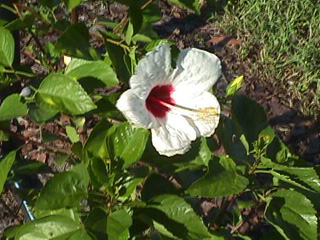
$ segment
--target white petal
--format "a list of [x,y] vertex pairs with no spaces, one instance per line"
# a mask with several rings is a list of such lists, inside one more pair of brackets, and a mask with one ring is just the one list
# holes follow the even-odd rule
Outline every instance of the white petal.
[[183,154],[190,149],[191,141],[195,140],[197,135],[196,131],[183,116],[172,114],[174,113],[168,113],[167,119],[166,123],[161,126],[161,127],[156,129],[152,129],[152,141],[153,145],[160,155],[164,155],[169,157],[178,154]]
[[170,73],[171,63],[171,54],[169,45],[165,44],[158,47],[153,51],[148,53],[144,58],[140,60],[136,69],[136,73],[131,77],[129,82],[131,87],[139,98],[145,100],[148,96],[152,88],[158,85],[164,85],[168,81],[168,77]]
[[127,119],[130,122],[140,127],[147,128],[156,128],[160,126],[160,124],[158,120],[151,114],[149,112],[146,107],[145,102],[146,101],[142,100],[136,96],[132,89],[129,89],[122,94],[117,102],[116,106],[123,114]]
[[213,134],[219,122],[220,108],[219,103],[214,95],[209,92],[203,92],[202,94],[192,98],[184,94],[184,91],[176,91],[172,97],[177,105],[191,109],[198,110],[208,108],[215,108],[217,115],[212,116],[207,118],[199,117],[196,116],[189,120],[191,125],[193,125],[197,130],[197,137],[202,136],[208,137]]
[[192,48],[181,51],[177,63],[177,68],[175,69],[170,77],[176,90],[179,91],[181,88],[188,91],[188,95],[195,96],[211,89],[215,82],[220,78],[221,74],[221,64],[219,58],[215,55],[211,53],[198,49]]

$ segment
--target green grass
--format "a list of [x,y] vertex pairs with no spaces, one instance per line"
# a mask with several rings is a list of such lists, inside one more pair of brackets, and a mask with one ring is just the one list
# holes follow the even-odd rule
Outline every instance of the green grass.
[[319,113],[320,107],[319,101],[320,97],[320,2],[317,0],[242,0],[234,4],[230,4],[225,8],[226,12],[219,21],[222,27],[229,33],[236,33],[242,41],[241,54],[244,59],[251,59],[253,73],[261,79],[271,81],[276,87],[288,89],[289,95],[296,99],[300,100],[302,104],[301,109],[304,113],[316,115]]

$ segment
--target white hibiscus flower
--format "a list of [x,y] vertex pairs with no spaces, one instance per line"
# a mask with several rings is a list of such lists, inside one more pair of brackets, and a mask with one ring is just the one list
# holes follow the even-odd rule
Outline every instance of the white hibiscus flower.
[[209,137],[213,134],[219,122],[220,106],[215,96],[209,92],[209,91],[221,75],[221,65],[218,57],[205,51],[193,48],[181,51],[178,58],[176,69],[171,70],[171,55],[169,46],[166,44],[158,47],[154,50],[146,55],[138,64],[135,75],[130,78],[130,89],[123,93],[117,103],[117,107],[131,123],[138,127],[151,129],[152,133],[152,143],[155,148],[161,155],[172,156],[178,154],[183,154],[189,150],[192,141],[201,136]]

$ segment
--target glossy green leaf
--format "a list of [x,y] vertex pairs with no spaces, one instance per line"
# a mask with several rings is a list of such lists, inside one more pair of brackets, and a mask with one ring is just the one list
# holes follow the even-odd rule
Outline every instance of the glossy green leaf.
[[38,210],[53,210],[61,208],[74,208],[79,207],[80,202],[87,197],[87,190],[89,182],[89,176],[85,166],[81,164],[79,164],[67,172],[59,173],[47,183],[36,202],[35,207]]
[[12,35],[9,31],[2,27],[0,27],[0,65],[4,65],[6,67],[12,66],[12,65],[14,58],[15,45],[13,36]]
[[19,30],[23,30],[29,28],[31,28],[35,21],[35,16],[31,15],[25,15],[27,16],[23,16],[23,18],[19,18],[13,21],[12,21],[4,27],[10,31]]
[[14,118],[21,117],[27,115],[28,111],[27,105],[26,104],[22,102],[22,98],[20,95],[16,94],[13,94],[5,98],[0,107],[0,121],[4,121],[13,119]]
[[119,84],[119,82],[115,73],[111,67],[107,62],[103,61],[90,61],[82,59],[72,59],[72,60],[68,66],[65,73],[69,76],[78,80],[85,77],[93,77],[98,79],[103,82],[103,83],[109,87]]
[[129,228],[132,224],[132,220],[130,215],[124,210],[119,210],[115,212],[114,212],[108,216],[107,223],[107,231],[108,239],[120,240],[124,240],[129,239],[130,235],[129,230]]
[[147,143],[149,136],[149,131],[145,129],[139,128],[135,128],[129,123],[127,122],[120,125],[115,125],[109,130],[108,135],[107,142],[110,156],[112,153],[113,159],[118,158],[123,161],[124,167],[128,167],[138,161],[141,157],[143,153]]
[[74,24],[67,28],[67,29],[61,36],[58,40],[56,44],[56,50],[68,55],[81,58],[92,59],[89,49],[90,45],[89,44],[89,33],[88,29],[84,23],[76,23],[78,24]]
[[302,194],[291,190],[280,190],[280,191],[273,193],[267,204],[265,212],[265,217],[270,224],[273,225],[284,238],[289,240],[301,239],[310,240],[314,240],[318,239],[317,234],[317,219],[316,212],[312,204],[308,198]]
[[252,143],[257,140],[260,133],[263,130],[268,126],[266,113],[262,107],[257,103],[245,96],[241,95],[235,95],[232,100],[232,119],[239,127],[238,131],[244,134],[248,143]]
[[81,220],[80,215],[75,209],[59,208],[61,209],[51,210],[38,210],[34,212],[35,217],[38,219],[43,218],[48,216],[52,216],[56,215],[63,216],[67,217],[73,220],[75,223],[80,224],[81,224]]
[[14,162],[16,157],[16,151],[11,151],[6,157],[1,160],[0,161],[0,197],[3,190],[4,185],[6,181],[8,174],[9,173]]
[[157,230],[163,234],[169,237],[175,236],[179,239],[188,239],[192,240],[207,239],[212,239],[212,237],[203,223],[200,217],[195,213],[193,209],[183,198],[173,195],[162,195],[153,199],[147,208],[155,209],[161,211],[164,215],[159,213],[150,211],[150,216],[156,224],[154,225]]
[[218,157],[210,161],[208,171],[205,176],[193,184],[186,192],[193,196],[210,197],[210,198],[217,197],[222,197],[231,195],[239,193],[244,190],[249,183],[248,179],[238,174],[237,171],[236,166],[232,159],[226,156],[221,156],[219,161]]
[[91,182],[94,186],[98,188],[109,183],[108,180],[109,180],[107,171],[106,160],[101,159],[101,158],[94,157],[90,159],[90,163],[89,168],[88,167]]
[[80,141],[80,139],[79,135],[74,127],[70,126],[66,126],[66,132],[68,137],[72,143],[75,143]]
[[35,98],[37,103],[41,108],[46,109],[55,110],[72,114],[73,115],[83,114],[92,110],[96,108],[96,106],[88,95],[83,89],[79,83],[68,76],[56,73],[51,74],[43,80],[38,90]]
[[42,240],[65,239],[70,239],[68,238],[61,238],[71,235],[75,232],[80,229],[80,225],[76,224],[73,220],[67,217],[63,216],[48,216],[25,224],[20,228],[15,237],[15,240],[29,240],[33,239]]
[[238,77],[231,82],[228,86],[226,90],[226,94],[225,97],[229,97],[233,96],[239,91],[242,86],[244,80],[243,76],[239,76],[241,77]]

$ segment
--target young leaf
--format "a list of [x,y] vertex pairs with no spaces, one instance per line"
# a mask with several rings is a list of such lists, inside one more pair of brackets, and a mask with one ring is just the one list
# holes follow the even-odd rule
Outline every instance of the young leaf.
[[21,117],[27,115],[28,111],[27,105],[25,103],[21,102],[21,96],[20,96],[17,94],[13,94],[9,96],[3,101],[3,102],[0,107],[0,121],[4,121],[13,119],[14,118]]
[[83,89],[79,83],[68,76],[56,73],[54,73],[46,77],[42,82],[38,90],[35,98],[37,103],[41,108],[55,110],[68,113],[75,115],[83,114],[92,110],[96,108],[95,104],[93,103],[91,99]]
[[164,215],[159,213],[150,211],[150,216],[154,221],[154,225],[157,230],[161,233],[169,237],[175,236],[180,239],[188,239],[192,240],[207,239],[212,239],[212,237],[203,223],[200,217],[196,215],[193,209],[183,198],[173,195],[162,195],[153,199],[147,208],[158,210],[165,214]]
[[119,84],[119,82],[115,73],[109,64],[108,64],[104,61],[89,61],[82,59],[75,59],[74,57],[70,63],[67,68],[65,73],[69,76],[78,80],[85,77],[93,77],[98,79],[103,82],[103,83],[109,87]]
[[186,192],[193,196],[210,197],[210,198],[217,197],[222,197],[227,196],[238,193],[244,190],[249,183],[248,179],[238,174],[237,171],[236,166],[232,159],[226,156],[222,156],[218,163],[218,159],[216,158],[210,161],[209,165],[209,169],[206,175],[202,178],[193,184]]
[[130,166],[134,163],[140,160],[146,146],[149,136],[149,131],[141,128],[135,128],[129,123],[127,122],[120,125],[114,125],[109,131],[107,140],[110,156],[112,153],[113,159],[118,158],[124,161],[124,166],[125,168]]
[[239,76],[241,77],[238,77],[231,82],[228,86],[226,90],[226,94],[225,97],[230,97],[235,95],[242,86],[244,78],[242,77],[244,76]]
[[70,126],[66,126],[66,132],[68,137],[72,143],[75,143],[80,141],[79,135],[78,134],[75,128]]
[[6,67],[12,66],[12,65],[14,58],[14,54],[15,46],[14,39],[12,35],[9,31],[2,27],[0,27],[0,65],[4,65]]
[[311,240],[317,240],[317,219],[316,212],[312,204],[308,198],[302,194],[291,190],[280,190],[280,191],[273,193],[267,204],[265,212],[265,217],[270,224],[273,225],[284,238],[290,240],[300,239]]
[[84,165],[80,164],[69,171],[58,174],[47,183],[36,202],[35,207],[38,210],[53,210],[61,208],[74,208],[79,207],[80,202],[87,197],[87,189],[89,182],[89,176],[87,171]]
[[125,43],[126,41],[127,45],[130,45],[132,37],[134,32],[133,31],[133,26],[131,22],[129,22],[128,25],[125,38]]
[[16,151],[11,151],[6,157],[0,161],[0,197],[3,190],[4,185],[6,181],[8,173],[9,173],[14,162],[16,157]]
[[108,216],[107,223],[107,231],[108,239],[120,240],[124,240],[129,239],[130,235],[129,230],[129,228],[132,224],[132,220],[130,215],[124,210],[119,210],[115,212]]
[[[66,235],[72,236],[76,231],[80,229],[80,225],[76,224],[73,220],[67,217],[63,216],[48,216],[25,224],[19,229],[15,237],[15,240],[25,240],[29,239],[46,240],[60,239],[62,237],[66,237]],[[62,238],[65,239],[71,239],[69,238]]]

